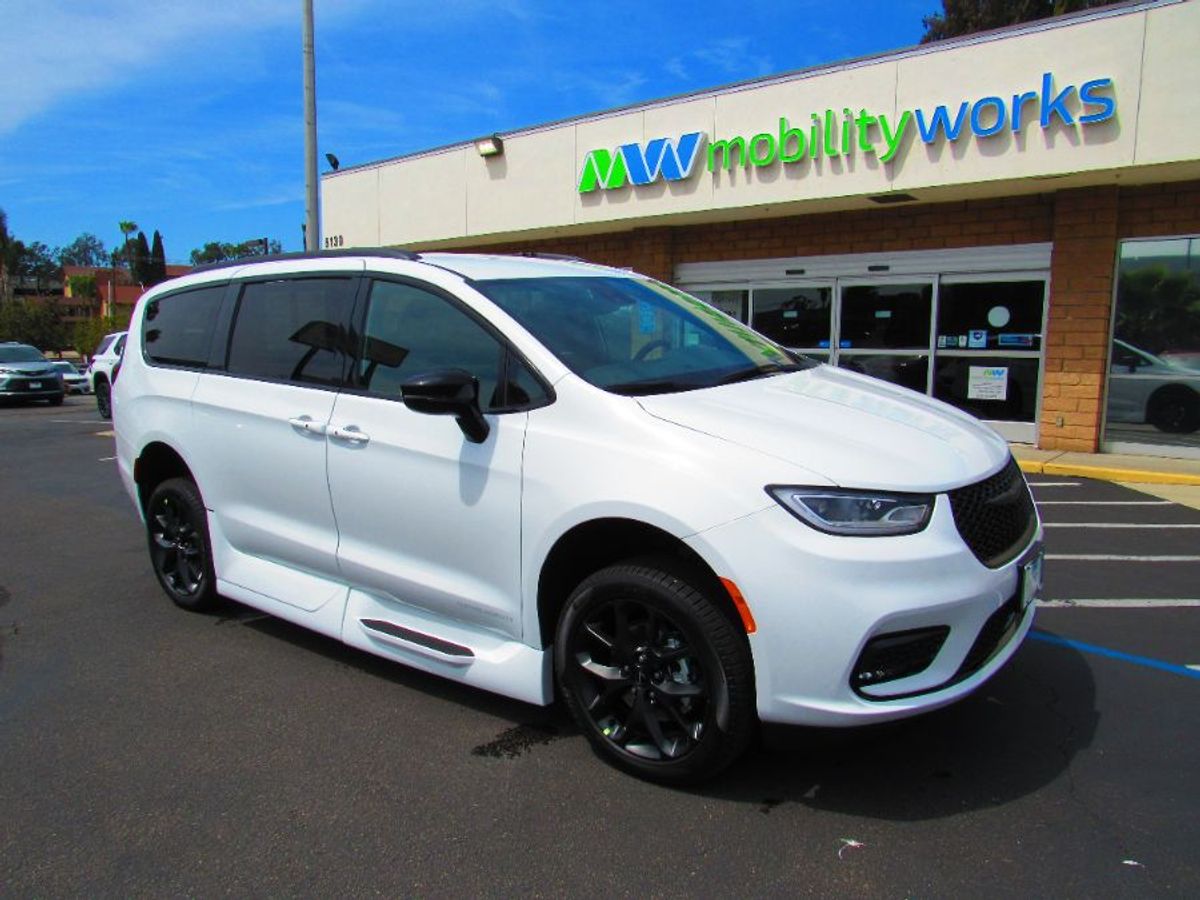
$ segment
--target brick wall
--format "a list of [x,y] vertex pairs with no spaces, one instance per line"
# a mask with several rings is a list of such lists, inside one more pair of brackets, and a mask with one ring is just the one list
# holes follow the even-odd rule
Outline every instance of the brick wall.
[[1112,186],[1065,190],[1050,194],[875,209],[726,223],[634,229],[606,234],[483,246],[479,250],[498,252],[528,250],[563,253],[606,264],[627,267],[669,282],[679,263],[949,248],[1053,241],[1051,280],[1039,444],[1045,449],[1095,451],[1099,447],[1117,246],[1119,239],[1200,234],[1200,180],[1120,188]]

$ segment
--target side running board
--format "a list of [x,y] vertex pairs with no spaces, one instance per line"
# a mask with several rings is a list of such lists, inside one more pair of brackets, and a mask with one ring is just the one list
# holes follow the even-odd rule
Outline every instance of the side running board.
[[410,645],[431,652],[425,654],[458,665],[468,665],[474,658],[475,654],[470,648],[382,620],[374,619],[360,619],[360,625],[377,636],[381,636]]

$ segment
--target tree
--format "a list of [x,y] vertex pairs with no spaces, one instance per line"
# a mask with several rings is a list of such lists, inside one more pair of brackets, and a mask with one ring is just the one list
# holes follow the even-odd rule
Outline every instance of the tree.
[[108,252],[103,242],[95,235],[85,231],[69,244],[59,250],[58,255],[59,264],[63,266],[82,266],[103,267],[108,264]]
[[160,232],[156,229],[153,236],[153,241],[150,256],[150,276],[146,283],[151,286],[166,280],[167,276],[164,245]]
[[119,230],[122,232],[124,239],[123,251],[126,264],[132,272],[132,257],[130,243],[130,235],[138,230],[138,224],[130,220],[123,220],[118,223]]
[[8,230],[6,213],[0,208],[0,303],[11,298],[12,292],[10,279],[15,276],[17,256],[16,249],[20,244]]
[[19,298],[0,303],[0,334],[4,339],[27,343],[44,351],[59,352],[65,347],[66,342],[58,304],[52,300],[27,300]]
[[146,286],[151,285],[151,271],[150,248],[146,237],[143,231],[139,230],[136,239],[133,243],[134,253],[131,263],[131,275],[134,282]]
[[16,275],[32,281],[36,293],[40,294],[50,289],[50,283],[56,280],[61,272],[57,260],[57,252],[52,250],[43,242],[35,242],[22,246],[17,260]]
[[920,43],[928,43],[949,38],[1111,4],[1119,0],[942,0],[942,12],[922,17],[922,23],[926,30]]
[[202,248],[191,251],[191,262],[195,266],[238,259],[277,254],[281,252],[281,243],[277,240],[264,238],[248,240],[239,244],[216,242],[207,242]]

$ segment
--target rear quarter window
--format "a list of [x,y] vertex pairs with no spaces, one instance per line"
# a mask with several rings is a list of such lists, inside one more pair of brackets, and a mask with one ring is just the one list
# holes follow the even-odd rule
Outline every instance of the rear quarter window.
[[224,284],[211,287],[168,295],[151,301],[147,304],[142,321],[142,340],[144,356],[152,364],[189,367],[206,367],[215,324],[225,289]]

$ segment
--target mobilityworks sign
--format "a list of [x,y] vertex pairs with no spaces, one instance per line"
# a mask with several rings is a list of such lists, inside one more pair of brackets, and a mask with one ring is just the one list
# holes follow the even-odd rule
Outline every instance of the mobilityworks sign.
[[[707,171],[798,163],[806,159],[831,158],[855,154],[874,155],[884,163],[894,159],[907,135],[914,133],[926,144],[957,141],[968,134],[985,140],[1007,130],[1017,134],[1027,127],[1053,128],[1096,125],[1114,118],[1117,103],[1111,95],[1112,79],[1106,77],[1056,88],[1053,73],[1044,73],[1040,90],[1004,96],[987,96],[971,101],[962,101],[957,107],[938,105],[930,113],[920,109],[904,110],[892,121],[887,115],[848,107],[811,114],[808,127],[796,127],[785,117],[778,118],[777,127],[748,137],[739,136],[710,140],[706,151]],[[623,144],[614,151],[599,148],[586,154],[578,186],[579,193],[620,188],[627,184],[648,185],[658,180],[681,181],[693,174],[706,136],[701,132],[689,132],[674,141],[661,137],[644,144]]]

